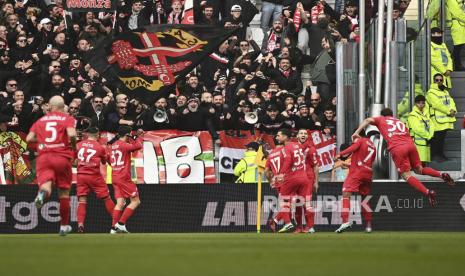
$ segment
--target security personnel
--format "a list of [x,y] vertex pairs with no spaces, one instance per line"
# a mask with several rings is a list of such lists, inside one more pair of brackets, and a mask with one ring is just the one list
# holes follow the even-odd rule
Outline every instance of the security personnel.
[[465,69],[461,62],[460,53],[463,49],[465,45],[465,0],[446,0],[446,21],[450,24],[451,30],[451,34],[454,46],[453,54],[455,71],[464,71]]
[[258,183],[258,167],[256,163],[256,158],[257,152],[259,148],[259,143],[255,142],[251,142],[246,145],[247,150],[245,152],[244,156],[237,164],[234,169],[234,174],[237,178],[236,183]]
[[415,104],[412,111],[408,114],[408,127],[409,127],[411,136],[412,136],[421,160],[423,162],[431,162],[430,145],[430,141],[434,134],[434,128],[430,119],[430,116],[426,107],[426,99],[423,95],[419,95],[415,97]]
[[[445,78],[444,85],[449,88],[452,87],[450,75],[453,70],[453,62],[451,58],[450,53],[446,45],[443,41],[443,31],[439,28],[436,27],[431,29],[431,77],[438,73],[442,74]],[[431,82],[434,83],[434,78]]]
[[433,160],[441,162],[447,159],[444,155],[444,142],[447,130],[452,129],[456,120],[455,116],[457,112],[456,106],[454,101],[451,97],[445,85],[443,84],[444,80],[443,75],[437,73],[434,77],[434,84],[431,84],[430,90],[427,92],[426,99],[429,106],[429,111],[434,127],[434,135],[431,141],[431,152]]

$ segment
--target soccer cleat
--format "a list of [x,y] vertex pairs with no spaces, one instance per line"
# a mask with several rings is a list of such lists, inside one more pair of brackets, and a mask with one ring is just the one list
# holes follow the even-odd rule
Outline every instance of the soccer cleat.
[[34,201],[36,208],[39,209],[43,206],[45,199],[46,195],[46,191],[42,190],[40,190],[37,195]]
[[110,234],[117,234],[117,231],[113,226],[110,231]]
[[273,219],[269,219],[268,224],[270,228],[273,233],[276,233],[277,225],[276,221]]
[[84,230],[84,226],[83,225],[79,225],[78,227],[78,231],[77,232],[82,234],[82,233],[86,232]]
[[115,228],[117,233],[121,233],[125,234],[129,233],[126,228],[125,225],[122,225],[118,223],[116,223],[114,227]]
[[294,225],[292,223],[288,223],[284,225],[278,232],[279,233],[286,233],[292,231],[294,229]]
[[352,222],[348,222],[341,224],[341,226],[334,232],[337,233],[341,233],[345,231],[350,228],[351,228],[352,224]]
[[455,183],[451,176],[447,173],[442,173],[441,176],[442,179],[446,182],[449,187],[454,187],[455,185]]
[[60,228],[59,235],[61,236],[65,236],[70,233],[72,232],[72,227],[69,225],[61,225]]
[[316,232],[314,228],[312,227],[306,227],[303,229],[303,233],[315,234],[314,233]]
[[430,206],[435,207],[437,206],[436,193],[434,190],[429,190],[427,196]]

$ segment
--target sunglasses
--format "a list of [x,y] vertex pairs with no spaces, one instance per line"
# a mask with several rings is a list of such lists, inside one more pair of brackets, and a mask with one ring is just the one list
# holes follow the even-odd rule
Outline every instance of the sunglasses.
[[94,103],[103,103],[103,101],[94,101]]

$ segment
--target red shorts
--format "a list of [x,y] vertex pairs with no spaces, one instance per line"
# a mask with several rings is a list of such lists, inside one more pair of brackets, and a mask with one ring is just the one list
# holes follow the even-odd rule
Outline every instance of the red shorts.
[[70,189],[72,180],[72,164],[70,158],[54,154],[42,154],[37,158],[36,163],[36,169],[37,179],[39,186],[43,185],[46,182],[51,181],[54,186],[60,189]]
[[313,173],[311,176],[307,175],[308,179],[307,183],[302,195],[303,197],[308,198],[311,200],[312,199],[314,184],[314,178]]
[[81,174],[77,174],[77,196],[87,196],[91,190],[95,192],[97,198],[101,199],[109,197],[109,190],[107,185],[101,175]]
[[400,146],[398,146],[390,150],[391,155],[393,160],[395,164],[398,169],[399,173],[403,173],[408,172],[412,170],[412,168],[417,168],[423,165],[422,164],[418,152],[414,143],[411,143]]
[[358,193],[363,196],[370,194],[371,190],[372,179],[372,175],[367,175],[353,174],[349,174],[343,184],[342,192],[353,192]]
[[139,196],[137,187],[135,183],[131,180],[129,179],[130,180],[114,179],[113,177],[113,182],[114,192],[115,198],[125,198],[125,199]]
[[283,196],[289,196],[302,195],[304,194],[307,187],[308,179],[305,174],[300,177],[294,177],[287,179],[285,179],[285,183],[281,186],[280,190],[280,194]]

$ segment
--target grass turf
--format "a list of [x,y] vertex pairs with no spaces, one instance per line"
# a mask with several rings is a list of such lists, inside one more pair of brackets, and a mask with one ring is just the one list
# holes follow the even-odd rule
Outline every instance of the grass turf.
[[153,275],[161,276],[196,275],[235,276],[242,275],[409,275],[461,275],[465,269],[465,234],[461,233],[376,232],[369,234],[351,232],[338,235],[331,233],[273,235],[269,234],[135,234],[124,235],[92,234],[79,235],[73,234],[63,237],[56,235],[0,235],[0,275]]

